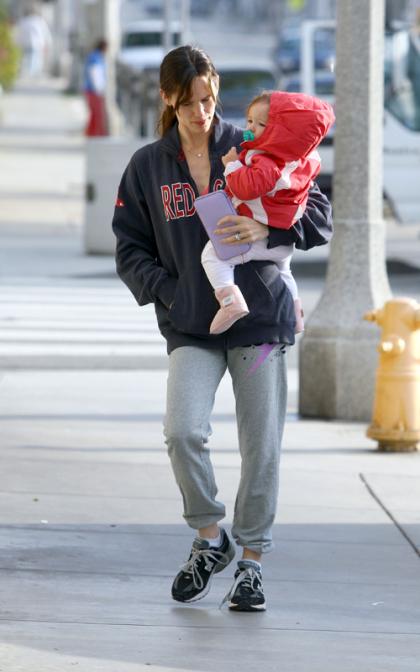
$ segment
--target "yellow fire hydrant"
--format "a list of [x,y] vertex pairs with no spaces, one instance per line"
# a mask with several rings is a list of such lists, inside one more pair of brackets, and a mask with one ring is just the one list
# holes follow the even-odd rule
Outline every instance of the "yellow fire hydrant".
[[386,302],[382,308],[365,314],[363,319],[378,323],[382,330],[380,343],[378,347],[380,358],[376,375],[375,396],[372,422],[367,431],[367,436],[378,441],[379,450],[412,452],[420,448],[420,304],[411,298],[396,298]]

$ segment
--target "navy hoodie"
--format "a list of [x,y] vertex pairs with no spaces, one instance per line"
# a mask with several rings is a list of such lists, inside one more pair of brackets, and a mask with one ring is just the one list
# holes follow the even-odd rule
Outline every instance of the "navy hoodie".
[[[239,320],[225,334],[209,335],[209,326],[219,306],[201,263],[201,254],[208,238],[194,207],[194,200],[199,195],[180,144],[176,124],[161,139],[141,148],[135,153],[122,176],[113,219],[113,230],[117,239],[116,260],[118,274],[131,291],[139,305],[154,303],[160,331],[167,341],[168,353],[179,346],[194,345],[209,348],[221,347],[229,348],[267,343],[293,344],[295,323],[293,299],[273,262],[252,261],[235,268],[235,281],[242,290],[250,311],[249,315]],[[289,231],[269,227],[268,247],[295,243],[298,248],[305,249],[328,242],[332,233],[331,206],[315,185],[310,191],[306,210],[301,220]],[[217,117],[209,148],[211,167],[209,191],[223,188],[225,183],[221,158],[232,146],[240,147],[243,131]]]

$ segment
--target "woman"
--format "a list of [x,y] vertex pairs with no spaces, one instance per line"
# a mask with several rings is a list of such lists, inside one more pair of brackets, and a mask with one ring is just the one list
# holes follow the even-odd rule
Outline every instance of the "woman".
[[[235,280],[246,297],[251,313],[221,335],[209,335],[209,326],[219,306],[201,265],[201,253],[208,239],[193,206],[197,195],[224,187],[222,156],[233,146],[239,147],[243,131],[223,121],[215,112],[219,85],[218,75],[208,56],[202,50],[183,45],[166,54],[160,69],[161,96],[164,106],[160,121],[160,139],[136,151],[122,177],[112,226],[117,239],[117,271],[140,305],[154,302],[159,327],[167,342],[169,358],[165,435],[174,474],[183,498],[185,520],[197,532],[189,558],[173,581],[172,598],[185,603],[197,601],[208,593],[213,575],[225,569],[235,554],[233,543],[219,523],[225,516],[225,506],[216,499],[217,489],[206,443],[211,431],[209,421],[216,390],[227,368],[232,375],[242,467],[231,534],[242,550],[232,588],[226,597],[230,609],[238,611],[263,611],[266,607],[261,575],[261,555],[273,549],[272,528],[277,504],[279,459],[286,407],[287,392],[285,347],[294,343],[295,320],[293,298],[281,278],[275,263],[257,260],[235,268]],[[303,248],[327,242],[331,234],[330,206],[316,186],[311,190],[305,215],[291,230],[275,229],[243,216],[224,217],[219,228],[229,244],[267,239],[268,247],[294,243]]]

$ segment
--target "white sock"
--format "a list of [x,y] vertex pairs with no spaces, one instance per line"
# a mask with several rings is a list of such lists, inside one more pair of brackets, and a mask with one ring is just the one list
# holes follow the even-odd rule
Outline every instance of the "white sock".
[[221,545],[222,541],[222,536],[220,530],[219,533],[218,537],[214,538],[210,538],[200,537],[200,539],[202,539],[208,542],[211,548],[212,547],[218,547]]
[[261,572],[262,570],[262,566],[260,562],[250,559],[246,558],[242,558],[242,559],[238,561],[238,563],[241,562],[251,563],[252,565],[253,566]]

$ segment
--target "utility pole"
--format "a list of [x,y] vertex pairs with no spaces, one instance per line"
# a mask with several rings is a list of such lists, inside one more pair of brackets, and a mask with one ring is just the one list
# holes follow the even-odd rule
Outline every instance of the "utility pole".
[[120,43],[120,0],[78,0],[80,17],[81,21],[79,26],[80,34],[81,50],[85,56],[98,39],[105,39],[108,46],[106,57],[107,74],[105,95],[110,135],[117,135],[121,134],[122,122],[121,115],[116,102],[116,84],[115,65]]
[[163,43],[165,54],[170,50],[172,46],[172,42],[171,17],[171,0],[164,0],[164,26]]
[[335,166],[334,175],[334,214],[335,232],[332,242],[325,288],[319,303],[308,322],[299,349],[300,390],[299,411],[304,416],[358,420],[370,420],[373,401],[378,332],[362,321],[364,313],[378,308],[391,296],[385,262],[385,224],[382,213],[383,91],[384,33],[384,0],[337,0],[336,130],[334,141]]
[[108,47],[106,55],[107,69],[106,91],[105,96],[109,122],[110,135],[121,135],[122,119],[116,100],[116,60],[120,45],[120,0],[102,0],[103,8],[103,22],[104,30],[103,35],[107,41]]
[[62,75],[62,60],[68,48],[68,29],[69,25],[68,18],[68,0],[57,0],[53,8],[53,24],[52,28],[54,36],[52,51],[52,55],[50,68],[53,76],[58,77]]
[[183,34],[182,41],[183,44],[190,41],[191,35],[191,4],[190,0],[181,0],[181,16],[182,36]]
[[[164,33],[163,38],[163,43],[165,54],[175,46],[172,41],[173,29],[172,25],[173,21],[171,10],[173,4],[172,0],[164,0],[163,13]],[[184,44],[190,40],[190,24],[191,20],[190,16],[191,10],[191,5],[190,0],[181,0],[179,15],[182,33],[181,43]]]

